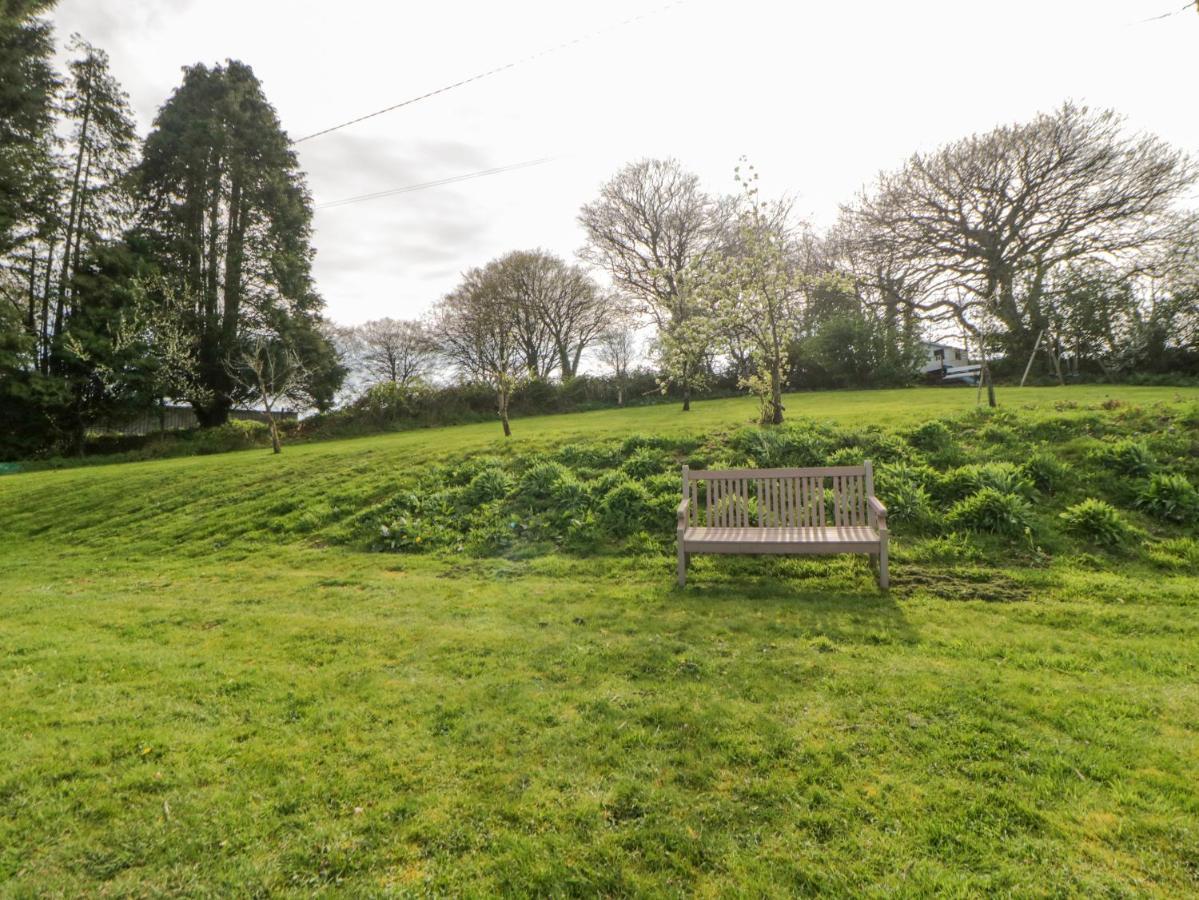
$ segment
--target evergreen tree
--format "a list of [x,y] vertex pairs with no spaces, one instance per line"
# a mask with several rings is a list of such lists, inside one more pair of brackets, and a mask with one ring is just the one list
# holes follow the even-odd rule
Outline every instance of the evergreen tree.
[[137,171],[138,196],[143,208],[141,222],[163,274],[175,282],[179,295],[194,299],[185,319],[194,337],[205,396],[189,398],[202,425],[223,424],[239,392],[229,364],[250,339],[300,326],[319,339],[316,328],[322,303],[311,282],[310,197],[290,143],[251,68],[239,61],[210,67],[200,64],[186,68],[183,83],[160,109]]
[[[81,261],[94,251],[100,243],[118,238],[128,222],[130,207],[126,186],[136,135],[128,98],[109,70],[108,55],[75,35],[68,47],[76,56],[68,65],[69,73],[61,110],[65,122],[70,125],[69,154],[62,162],[65,170],[60,178],[63,196],[60,206],[64,217],[48,243],[46,265],[57,270],[57,283],[53,298],[43,293],[42,335],[43,353],[53,354],[63,333],[64,324],[78,309],[72,283]],[[54,254],[57,245],[59,256],[56,264]]]
[[5,0],[0,5],[0,257],[7,256],[36,230],[37,220],[46,197],[53,135],[53,108],[57,82],[50,62],[54,50],[50,23],[33,17],[51,3]]

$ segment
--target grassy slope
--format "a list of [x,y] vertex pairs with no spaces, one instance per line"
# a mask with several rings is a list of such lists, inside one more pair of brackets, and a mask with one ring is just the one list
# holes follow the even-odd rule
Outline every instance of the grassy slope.
[[[1198,890],[1199,639],[1195,578],[1061,566],[1034,571],[998,568],[987,591],[1032,592],[1028,602],[992,604],[898,552],[892,595],[879,595],[860,561],[728,563],[699,559],[687,592],[671,590],[672,560],[660,557],[464,561],[357,553],[322,543],[344,531],[364,503],[388,495],[407,466],[496,444],[496,426],[469,426],[290,448],[279,459],[257,452],[0,478],[0,882],[20,891],[214,892],[250,886],[273,891],[338,885],[356,892],[490,890],[718,893],[753,884],[763,892],[1184,892]],[[746,401],[711,401],[685,417],[670,407],[518,420],[516,442],[722,428],[746,421],[753,411]],[[973,404],[973,392],[927,390],[794,396],[789,412],[858,423],[912,420]],[[1097,401],[1111,392],[1138,403],[1197,398],[1197,390],[1074,388],[1001,392],[1008,406]]]

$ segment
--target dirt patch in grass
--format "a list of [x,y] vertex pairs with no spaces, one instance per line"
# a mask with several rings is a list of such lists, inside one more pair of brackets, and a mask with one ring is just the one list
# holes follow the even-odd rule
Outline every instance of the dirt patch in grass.
[[957,567],[945,569],[931,569],[920,567],[905,568],[893,576],[893,591],[901,596],[913,596],[919,594],[929,594],[940,599],[960,601],[967,600],[980,600],[999,603],[1016,602],[1029,599],[1032,594],[1031,588],[995,570],[982,568]]

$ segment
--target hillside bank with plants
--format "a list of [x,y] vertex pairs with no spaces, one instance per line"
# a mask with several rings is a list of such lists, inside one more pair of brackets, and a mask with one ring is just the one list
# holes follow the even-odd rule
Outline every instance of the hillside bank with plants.
[[1055,556],[1142,559],[1168,568],[1199,563],[1199,546],[1192,537],[1199,514],[1199,408],[1144,407],[1112,400],[1089,410],[1067,403],[1049,414],[985,409],[903,428],[847,427],[819,421],[797,421],[777,427],[747,427],[702,438],[637,434],[618,440],[571,443],[533,450],[515,449],[421,467],[388,500],[363,513],[354,540],[379,551],[521,556],[552,552],[592,554],[636,549],[668,553],[673,541],[682,463],[694,468],[817,466],[874,462],[877,493],[887,506],[892,535],[931,554],[971,561],[1022,559],[1040,565]]

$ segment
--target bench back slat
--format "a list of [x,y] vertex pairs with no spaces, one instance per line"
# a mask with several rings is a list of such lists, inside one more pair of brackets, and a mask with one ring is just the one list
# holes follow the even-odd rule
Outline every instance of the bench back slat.
[[682,495],[689,500],[688,526],[726,528],[859,526],[868,524],[867,498],[873,494],[872,466],[868,462],[861,466],[836,466],[784,469],[743,469],[692,471],[683,467]]

